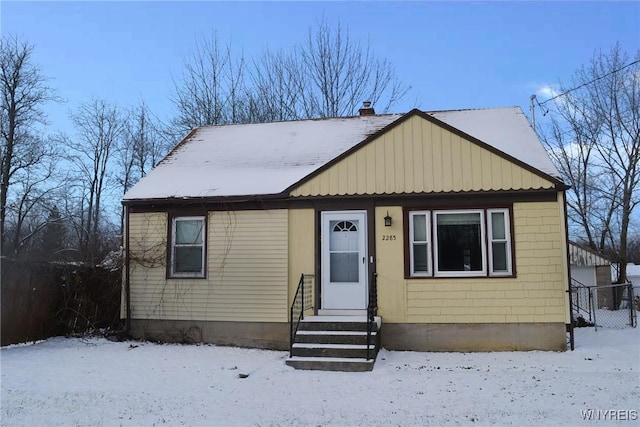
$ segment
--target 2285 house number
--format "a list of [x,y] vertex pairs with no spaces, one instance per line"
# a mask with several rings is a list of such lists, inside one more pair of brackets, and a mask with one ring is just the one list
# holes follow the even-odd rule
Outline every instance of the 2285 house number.
[[385,241],[395,241],[397,239],[396,235],[382,235],[382,240]]

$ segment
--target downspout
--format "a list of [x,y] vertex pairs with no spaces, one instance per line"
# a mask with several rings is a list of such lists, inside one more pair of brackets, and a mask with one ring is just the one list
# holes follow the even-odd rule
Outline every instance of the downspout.
[[130,279],[130,250],[129,227],[130,226],[128,205],[124,205],[125,216],[125,227],[124,231],[125,239],[124,263],[125,269],[125,282],[124,286],[126,299],[125,306],[126,315],[125,330],[126,337],[130,336],[131,324]]
[[573,351],[575,347],[574,342],[574,326],[572,292],[572,286],[570,264],[569,236],[568,229],[568,216],[566,204],[566,190],[562,190],[561,194],[562,198],[562,203],[564,214],[565,240],[565,246],[567,265],[567,279],[568,287],[566,292],[568,292],[569,314],[570,314],[569,318],[570,322],[568,326],[568,330],[570,337],[570,349]]

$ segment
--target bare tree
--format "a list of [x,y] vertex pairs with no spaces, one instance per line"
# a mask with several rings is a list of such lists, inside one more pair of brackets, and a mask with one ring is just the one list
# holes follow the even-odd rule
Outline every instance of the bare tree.
[[[170,149],[170,140],[167,139],[161,123],[151,112],[145,102],[141,101],[137,106],[127,111],[127,117],[123,124],[123,136],[120,140],[120,144],[117,150],[117,163],[118,173],[116,181],[124,194],[139,180],[147,174],[162,158]],[[121,209],[120,227],[122,232],[124,224],[124,209]]]
[[221,47],[215,33],[210,38],[198,43],[192,55],[184,59],[182,77],[178,82],[174,81],[174,92],[172,100],[177,110],[177,115],[173,121],[173,125],[183,133],[187,132],[197,126],[223,124],[240,122],[243,115],[240,106],[244,91],[244,60],[242,55],[234,59],[229,45]]
[[[58,100],[54,92],[46,83],[46,79],[37,65],[33,63],[33,46],[14,37],[2,37],[0,44],[0,84],[2,107],[0,125],[1,145],[0,152],[0,235],[5,243],[5,224],[7,216],[7,204],[12,185],[17,183],[19,175],[28,175],[33,178],[34,174],[31,170],[52,154],[35,131],[37,125],[46,124],[46,118],[42,108],[45,103]],[[23,183],[23,191],[36,189],[29,183]],[[33,195],[23,193],[18,197],[24,200],[31,198]]]
[[288,54],[281,50],[274,52],[266,50],[258,60],[253,62],[253,68],[250,74],[251,86],[249,91],[251,98],[249,109],[250,122],[267,122],[291,120],[310,117],[304,114],[304,96],[308,92],[304,74],[294,55]]
[[123,125],[123,138],[121,138],[121,144],[118,149],[119,155],[119,164],[121,171],[118,184],[122,186],[123,194],[127,192],[136,182],[147,174],[161,159],[170,150],[158,119],[152,114],[145,102],[141,101],[137,106],[128,110],[126,119]]
[[370,101],[382,111],[387,111],[396,103],[405,96],[410,88],[399,81],[395,74],[394,68],[388,60],[378,58],[374,54],[369,41],[364,46],[359,42],[353,41],[348,31],[339,23],[332,28],[325,19],[318,23],[316,28],[310,28],[305,42],[297,45],[294,50],[306,83],[300,88],[304,90],[302,97],[304,117],[335,117],[355,115],[365,99]]
[[634,210],[640,202],[640,51],[631,59],[616,46],[607,53],[597,52],[589,64],[579,68],[569,86],[561,89],[562,95],[557,97],[552,119],[551,134],[546,140],[553,158],[561,171],[572,187],[568,203],[571,222],[579,226],[581,237],[594,249],[602,251],[608,250],[620,265],[618,283],[626,281],[626,267],[629,257],[629,232]]
[[38,235],[47,226],[51,210],[59,200],[61,196],[59,191],[63,184],[64,180],[57,171],[56,157],[46,156],[40,162],[27,169],[19,171],[16,175],[15,189],[7,200],[7,212],[11,215],[7,215],[5,227],[5,249],[14,256],[29,254],[33,242],[37,241]]
[[320,21],[315,28],[310,28],[306,39],[294,45],[290,51],[265,51],[247,67],[243,56],[233,57],[230,46],[220,47],[216,35],[197,45],[194,54],[185,60],[182,79],[175,83],[173,101],[177,111],[173,124],[183,134],[196,126],[220,124],[276,121],[309,118],[334,117],[355,115],[365,99],[371,101],[381,111],[386,112],[407,94],[409,87],[398,80],[391,62],[375,57],[369,41],[364,45],[351,39],[349,32],[340,25],[332,27],[325,21]]
[[103,202],[108,183],[110,171],[114,163],[114,154],[123,135],[124,121],[117,107],[103,100],[93,100],[83,104],[71,115],[76,131],[76,138],[72,139],[65,137],[64,141],[70,153],[69,160],[74,164],[78,171],[81,194],[79,220],[76,225],[79,237],[80,249],[86,262],[94,263],[99,250],[98,246],[103,217]]
[[41,234],[37,240],[35,252],[41,259],[54,260],[60,260],[65,259],[66,253],[69,249],[68,245],[66,225],[67,218],[63,217],[57,206],[53,205],[48,212],[47,219]]

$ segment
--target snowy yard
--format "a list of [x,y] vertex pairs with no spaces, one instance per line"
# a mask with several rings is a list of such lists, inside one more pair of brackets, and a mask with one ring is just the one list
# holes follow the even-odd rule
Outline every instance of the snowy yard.
[[[576,330],[576,350],[572,352],[429,353],[381,351],[373,373],[353,373],[298,371],[285,365],[286,352],[210,346],[160,345],[143,342],[112,342],[102,339],[77,339],[55,338],[34,344],[1,348],[1,426],[80,425],[128,426],[149,425],[246,425],[261,426],[284,425],[403,425],[637,425],[640,406],[640,328],[616,330],[585,328]],[[239,374],[250,374],[244,380]]]

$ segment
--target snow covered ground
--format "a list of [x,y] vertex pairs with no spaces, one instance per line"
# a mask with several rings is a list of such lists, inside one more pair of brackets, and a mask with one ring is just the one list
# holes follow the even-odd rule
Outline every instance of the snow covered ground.
[[[34,344],[5,347],[0,350],[1,376],[1,399],[0,426],[76,425],[80,426],[197,425],[246,425],[261,426],[284,425],[395,425],[637,425],[640,409],[640,328],[619,330],[582,328],[576,330],[576,350],[571,352],[430,353],[381,351],[373,373],[353,373],[298,371],[285,365],[286,352],[210,346],[161,345],[144,342],[111,342],[104,339],[78,339],[54,338]],[[238,374],[250,374],[242,380]]]

